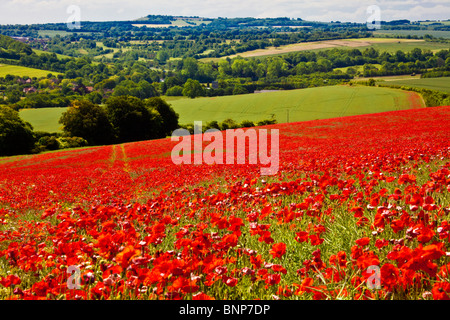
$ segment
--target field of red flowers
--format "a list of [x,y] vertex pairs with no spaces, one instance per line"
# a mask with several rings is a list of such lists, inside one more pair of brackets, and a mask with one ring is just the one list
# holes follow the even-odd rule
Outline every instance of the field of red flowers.
[[261,176],[258,165],[174,165],[170,156],[175,143],[168,139],[0,159],[0,299],[241,299],[427,299],[450,299],[450,107],[436,107],[333,119],[267,126],[266,129],[280,129],[280,169],[276,176]]

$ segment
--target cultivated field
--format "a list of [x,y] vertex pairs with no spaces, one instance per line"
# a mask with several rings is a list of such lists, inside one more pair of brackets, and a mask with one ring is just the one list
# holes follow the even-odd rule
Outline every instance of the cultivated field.
[[67,108],[41,108],[39,109],[23,109],[19,111],[19,114],[22,119],[30,123],[33,127],[35,131],[56,132],[61,132],[61,126],[58,122],[63,112],[67,111]]
[[230,118],[239,122],[243,120],[257,121],[271,118],[273,114],[279,123],[311,120],[380,112],[413,108],[423,107],[422,101],[416,94],[388,88],[377,88],[362,86],[331,86],[324,87],[285,91],[220,97],[188,99],[179,99],[169,102],[180,116],[180,123],[190,123],[201,120],[205,122],[214,120],[221,121]]
[[47,77],[48,73],[49,74],[57,75],[61,73],[45,70],[43,70],[31,68],[20,66],[12,65],[0,64],[0,77],[4,77],[9,74],[10,75],[18,76],[23,77],[28,77],[32,78],[34,77],[38,78],[43,77]]
[[[326,299],[365,300],[450,300],[449,272],[450,200],[450,107],[436,107],[270,126],[264,129],[279,129],[279,171],[273,176],[260,176],[261,165],[214,164],[176,165],[171,161],[171,152],[177,143],[168,139],[0,159],[0,299],[56,299],[85,300],[89,299],[196,300],[214,299],[221,300],[322,300]],[[169,318],[179,313],[175,308],[169,308],[164,312]]]
[[450,93],[450,77],[441,77],[437,78],[413,78],[398,80],[388,80],[387,84],[392,85],[397,85],[413,87],[421,88],[439,91]]
[[379,30],[381,31],[376,31],[372,32],[376,35],[383,36],[389,35],[392,36],[400,35],[401,36],[409,36],[407,35],[413,36],[415,35],[421,37],[426,35],[430,35],[434,37],[439,38],[450,39],[450,31],[430,30]]
[[[417,94],[390,88],[378,88],[362,86],[331,86],[323,87],[275,92],[219,97],[189,99],[182,97],[164,97],[180,116],[179,123],[185,124],[197,121],[209,122],[215,120],[220,122],[229,118],[239,122],[243,120],[257,121],[269,119],[274,116],[279,123],[302,121],[389,111],[424,107],[422,100]],[[36,130],[55,132],[60,131],[59,118],[66,108],[52,108],[20,110],[20,115],[34,126]]]
[[293,52],[312,50],[326,50],[332,48],[363,48],[372,47],[387,51],[407,50],[411,50],[416,47],[421,48],[428,48],[431,50],[436,50],[442,48],[448,48],[448,45],[439,43],[430,43],[423,40],[415,39],[376,38],[360,38],[356,39],[334,40],[325,41],[305,42],[277,47],[271,47],[264,49],[259,49],[219,58],[203,58],[199,61],[206,61],[230,58],[240,56],[245,58],[285,54]]

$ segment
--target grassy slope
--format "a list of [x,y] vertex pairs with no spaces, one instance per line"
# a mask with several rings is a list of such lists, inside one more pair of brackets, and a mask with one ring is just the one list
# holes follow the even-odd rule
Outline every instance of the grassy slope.
[[445,92],[446,93],[450,93],[450,77],[441,77],[439,78],[434,78],[412,79],[399,80],[389,81],[385,84],[394,85],[398,85],[422,88],[427,89]]
[[66,108],[43,108],[41,109],[24,109],[19,112],[21,118],[30,123],[33,127],[35,131],[60,132],[61,125],[57,122]]
[[250,94],[246,95],[190,99],[181,99],[170,101],[173,107],[180,115],[180,123],[190,123],[201,120],[205,122],[214,120],[222,121],[229,117],[236,121],[248,120],[257,121],[270,118],[273,113],[280,124],[286,122],[289,111],[289,122],[311,120],[380,112],[404,109],[408,109],[410,105],[407,92],[385,88],[377,88],[360,86],[331,86],[269,93]]
[[[398,110],[410,108],[410,98],[412,94],[399,90],[387,88],[380,88],[361,86],[332,86],[315,88],[276,92],[219,97],[189,99],[181,97],[167,97],[167,100],[180,115],[180,123],[185,124],[197,121],[209,122],[213,120],[222,121],[229,118],[239,122],[243,120],[257,121],[271,118],[273,113],[279,123],[286,123],[289,112],[289,122],[331,118],[345,116]],[[65,108],[48,109],[44,108],[32,110],[20,110],[20,116],[34,126],[36,130],[55,132],[60,131],[58,121]]]
[[[289,54],[290,52],[303,51],[318,51],[329,50],[334,48],[345,49],[355,49],[364,50],[367,48],[372,47],[378,50],[394,53],[398,50],[401,50],[407,52],[415,48],[425,49],[433,51],[438,51],[444,49],[449,49],[449,45],[444,43],[427,42],[422,40],[408,39],[382,38],[361,38],[357,39],[335,40],[328,41],[308,42],[281,46],[276,49],[273,48],[259,49],[240,53],[236,55],[228,56],[232,58],[236,56],[246,57],[275,56]],[[228,58],[226,57],[219,58],[203,58],[199,61],[217,61]],[[323,43],[323,47],[315,47]]]
[[385,30],[375,31],[374,34],[383,36],[384,35],[395,35],[406,36],[411,35],[411,36],[415,35],[418,36],[431,35],[435,37],[440,38],[450,39],[450,31],[430,30],[402,30],[398,29],[400,30]]
[[60,73],[52,71],[44,70],[13,65],[0,64],[0,77],[4,77],[9,74],[18,76],[23,77],[46,77],[50,73],[54,75],[56,75],[60,74]]
[[[39,55],[46,54],[52,54],[52,52],[51,52],[37,49],[33,49],[34,52]],[[56,54],[56,55],[58,59],[62,59],[73,58],[71,57],[66,55],[60,54]]]

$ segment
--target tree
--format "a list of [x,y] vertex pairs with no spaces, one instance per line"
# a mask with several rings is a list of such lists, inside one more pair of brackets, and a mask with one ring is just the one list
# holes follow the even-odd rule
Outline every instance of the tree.
[[117,138],[121,142],[128,142],[152,139],[157,138],[161,123],[162,122],[161,117],[157,111],[146,108],[142,100],[131,96],[122,96],[118,97],[111,97],[106,102],[106,107],[108,118],[112,125]]
[[30,153],[34,146],[34,142],[33,129],[31,125],[21,119],[18,112],[6,106],[0,106],[0,156],[6,156]]
[[167,96],[182,96],[183,94],[183,87],[179,86],[174,86],[170,88],[165,92],[166,97]]
[[65,113],[63,113],[59,121],[63,126],[63,131],[71,136],[80,137],[86,140],[91,145],[99,145],[112,143],[114,139],[112,127],[107,116],[106,110],[100,106],[87,100],[75,100]]
[[236,85],[233,90],[233,95],[247,94],[249,93],[247,89],[243,86],[241,85]]
[[115,89],[113,96],[133,96],[142,99],[153,97],[158,95],[153,85],[146,81],[142,80],[137,83],[133,81],[129,80],[125,80],[120,83]]
[[198,64],[197,60],[191,57],[187,57],[189,58],[185,58],[182,62],[183,66],[182,67],[181,74],[187,78],[193,78],[196,76],[198,69]]
[[202,85],[201,85],[199,81],[191,79],[188,79],[184,85],[184,88],[182,92],[184,96],[186,96],[190,98],[193,98],[204,95],[204,89]]
[[173,131],[179,128],[178,120],[179,116],[169,104],[160,97],[155,97],[144,100],[145,107],[156,110],[162,118],[162,122],[160,128],[160,137],[165,137],[171,135]]
[[221,130],[225,131],[226,130],[231,129],[235,129],[239,127],[238,123],[231,119],[225,119],[220,125]]

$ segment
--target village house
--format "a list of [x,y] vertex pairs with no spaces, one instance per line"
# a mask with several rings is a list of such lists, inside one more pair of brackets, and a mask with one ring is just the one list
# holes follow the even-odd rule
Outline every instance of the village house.
[[24,87],[23,92],[27,94],[29,93],[33,93],[37,92],[37,89],[34,87],[28,87],[30,88],[25,88]]

